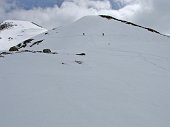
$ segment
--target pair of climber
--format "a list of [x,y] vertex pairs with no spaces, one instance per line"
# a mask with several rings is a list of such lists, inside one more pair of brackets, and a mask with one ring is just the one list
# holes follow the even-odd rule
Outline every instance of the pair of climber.
[[[106,34],[102,33],[102,37],[103,36]],[[85,33],[83,33],[83,36],[85,36]]]

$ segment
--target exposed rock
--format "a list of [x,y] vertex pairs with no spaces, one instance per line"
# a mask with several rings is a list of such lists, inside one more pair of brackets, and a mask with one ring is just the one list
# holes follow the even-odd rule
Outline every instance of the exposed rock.
[[160,34],[159,32],[155,30],[150,28],[146,28],[148,31]]
[[14,46],[10,48],[9,51],[18,51],[18,48],[15,46]]
[[134,26],[145,29],[151,32],[156,33],[160,35],[162,35],[168,37],[170,36],[163,34],[162,34],[159,32],[151,28],[143,27],[145,26],[138,25],[134,23],[123,20],[118,19],[111,16],[105,15],[99,15],[100,17],[105,18],[109,20],[113,20],[112,19],[126,24]]
[[1,53],[0,54],[1,55],[8,55],[13,53],[7,52],[3,52]]
[[7,29],[15,25],[11,24],[13,23],[8,23],[4,22],[6,23],[0,24],[0,31],[3,30]]
[[113,17],[106,15],[100,15],[100,16],[109,20],[113,19]]
[[33,39],[28,39],[24,41],[23,44],[27,44],[32,42],[31,41],[35,40]]
[[33,22],[31,23],[39,27],[43,28],[43,27]]
[[78,55],[85,56],[87,54],[83,53],[78,53],[80,54],[75,54]]
[[51,50],[49,49],[43,49],[43,53],[51,53]]
[[56,30],[58,28],[54,28],[51,30]]
[[25,48],[29,42],[30,44],[32,40],[33,41],[35,39],[28,39],[26,40],[21,43],[20,43],[17,45],[18,49]]
[[49,54],[59,54],[56,52],[52,52]]
[[76,63],[78,64],[82,64],[84,62],[75,60]]
[[10,37],[8,39],[10,40],[14,38]]
[[35,51],[38,53],[43,53],[43,51]]
[[33,47],[34,45],[38,45],[45,40],[40,40],[35,42],[29,47]]

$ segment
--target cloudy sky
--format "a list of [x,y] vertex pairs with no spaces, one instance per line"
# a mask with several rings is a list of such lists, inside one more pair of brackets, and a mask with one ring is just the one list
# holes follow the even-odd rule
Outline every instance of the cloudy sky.
[[170,33],[170,26],[169,22],[170,18],[170,1],[168,0],[0,0],[0,22],[5,21],[3,20],[11,19],[26,20],[35,22],[49,29],[55,27],[68,24],[84,16],[89,15],[107,14],[118,18],[132,21],[136,23],[157,29],[164,33]]

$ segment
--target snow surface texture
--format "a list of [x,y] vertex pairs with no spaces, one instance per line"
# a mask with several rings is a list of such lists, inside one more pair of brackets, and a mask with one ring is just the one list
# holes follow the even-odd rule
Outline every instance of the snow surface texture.
[[16,44],[20,43],[25,40],[30,38],[47,31],[47,30],[39,26],[34,23],[33,23],[26,21],[11,20],[7,20],[0,24],[0,50],[7,50],[11,47],[16,45]]
[[[170,38],[148,31],[144,29],[113,20],[109,20],[98,16],[85,17],[74,23],[65,27],[57,28],[36,37],[24,48],[20,48],[20,51],[24,50],[31,51],[41,51],[44,49],[51,49],[52,52],[57,52],[57,54],[48,54],[37,52],[25,52],[20,53],[14,52],[10,55],[4,55],[0,60],[0,126],[5,127],[94,127],[166,127],[170,125],[170,49]],[[42,40],[39,44],[35,42]]]

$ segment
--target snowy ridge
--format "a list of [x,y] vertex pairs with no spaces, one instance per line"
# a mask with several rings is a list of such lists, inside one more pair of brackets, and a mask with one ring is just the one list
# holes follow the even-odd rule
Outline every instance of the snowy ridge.
[[170,37],[169,35],[166,35],[159,32],[151,28],[146,27],[139,25],[136,24],[128,21],[118,19],[114,17],[106,15],[100,15],[100,16],[109,20],[113,19],[114,20],[124,23],[130,25],[141,28],[148,30],[150,32],[156,33],[163,36]]
[[137,27],[113,20],[109,20],[100,16],[87,16],[67,26],[54,29],[29,39],[16,46],[19,51],[0,52],[0,99],[1,103],[0,108],[0,126],[5,127],[43,127],[41,126],[54,127],[58,126],[61,127],[125,127],[166,127],[170,125],[170,100],[169,102],[170,94],[170,38],[158,34],[154,32],[150,32],[143,28]]
[[[138,25],[134,23],[123,20],[118,19],[113,17],[104,15],[100,15],[100,17],[108,19],[110,21],[106,21],[104,20],[104,26],[107,26],[107,28],[101,28],[103,27],[103,23],[100,22],[102,19],[96,16],[88,16],[81,19],[75,23],[71,24],[66,30],[67,31],[63,30],[65,29],[65,27],[61,27],[57,29],[54,29],[41,35],[39,36],[41,37],[37,37],[28,42],[28,46],[27,43],[25,41],[17,45],[16,47],[19,49],[27,47],[31,47],[37,45],[35,44],[40,44],[41,42],[45,42],[46,38],[48,39],[48,36],[52,35],[55,36],[55,35],[58,36],[57,34],[61,35],[60,34],[60,30],[67,32],[64,34],[68,34],[66,35],[67,38],[67,35],[71,36],[72,33],[74,37],[75,36],[79,36],[83,35],[83,31],[92,35],[93,34],[96,34],[97,32],[101,35],[105,33],[103,32],[106,32],[105,34],[107,37],[107,31],[108,32],[110,37],[111,33],[113,35],[118,33],[113,33],[117,31],[113,30],[116,28],[120,29],[121,27],[118,28],[116,25],[117,23],[115,21],[121,22],[117,24],[122,24],[123,23],[128,26],[125,27],[127,30],[124,31],[123,29],[120,31],[118,32],[128,34],[125,32],[131,32],[131,30],[130,30],[132,26],[135,26],[137,29],[137,31],[142,31],[146,36],[158,36],[156,35],[151,35],[149,34],[155,33],[159,35],[164,36],[169,38],[169,36],[161,33],[154,29]],[[85,19],[89,20],[87,19],[93,20],[94,17],[99,19],[100,20],[96,21],[96,24],[89,24],[91,23],[85,24],[83,22],[84,18]],[[92,32],[91,29],[94,29],[92,28],[96,29],[96,26],[93,25],[97,25],[98,27],[96,31],[94,30],[93,33],[90,32]],[[74,27],[74,24],[78,25],[80,21],[81,22],[77,29],[75,25]],[[90,26],[90,28],[88,27],[84,27],[84,25]],[[76,29],[75,30],[73,33],[72,29]],[[147,32],[143,31],[144,30],[148,30],[147,31],[149,32]],[[138,29],[138,28],[142,28],[142,30]],[[89,29],[91,30],[89,32],[88,28]],[[138,35],[136,36],[141,36],[139,35]],[[41,38],[39,39],[37,39],[37,38]],[[50,45],[49,42],[48,45]],[[89,22],[91,22],[90,20]],[[133,32],[132,34],[134,34]],[[112,19],[114,20],[111,20]],[[74,35],[75,34],[77,35]]]
[[35,36],[44,32],[47,31],[47,30],[30,22],[26,21],[11,20],[7,20],[0,24],[0,50],[9,50],[9,48],[18,44],[22,42],[23,41]]

